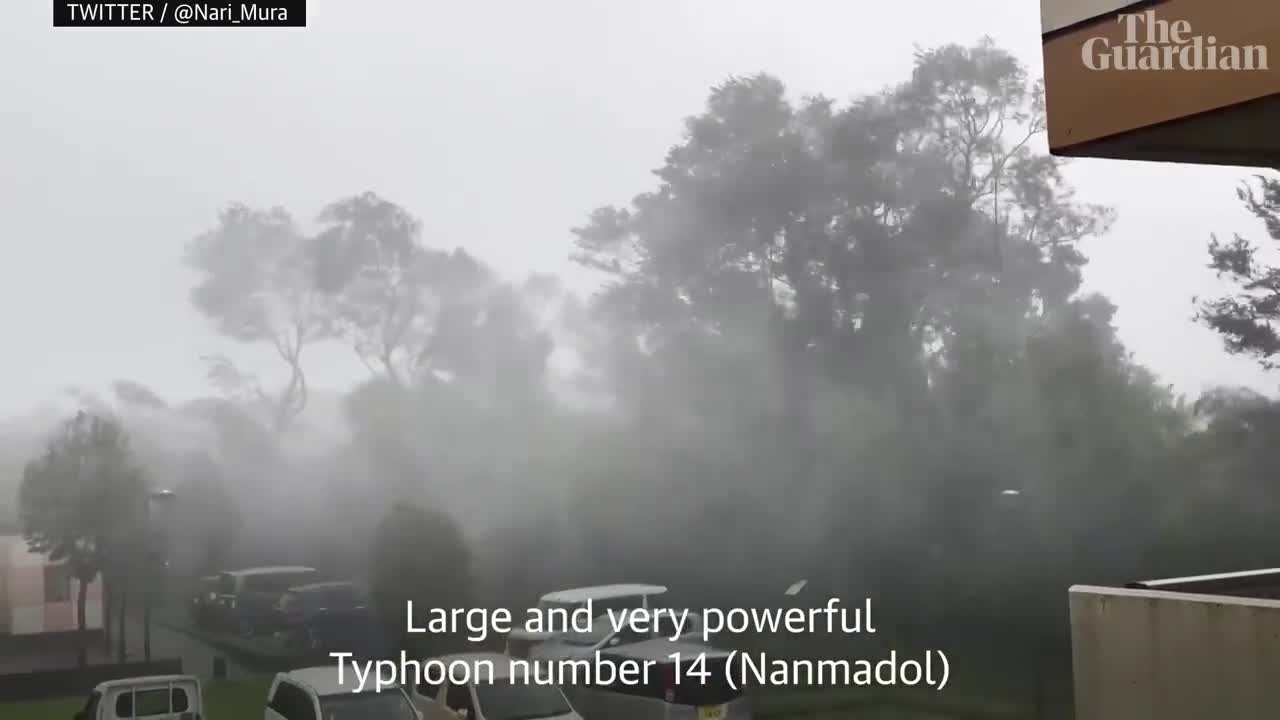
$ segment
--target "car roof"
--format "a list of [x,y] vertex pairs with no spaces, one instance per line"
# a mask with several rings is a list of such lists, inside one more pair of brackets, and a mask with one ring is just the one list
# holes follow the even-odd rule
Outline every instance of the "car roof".
[[[360,689],[360,683],[356,672],[344,671],[340,673],[337,664],[295,669],[281,674],[277,676],[308,688],[320,696],[355,693]],[[384,679],[381,684],[383,690],[398,687],[399,684],[388,682]],[[373,692],[377,684],[367,682],[363,692]]]
[[589,599],[594,600],[610,599],[630,596],[651,595],[659,595],[667,592],[667,587],[658,585],[636,584],[613,584],[609,585],[590,586],[557,591],[546,594],[540,599],[545,602],[558,603],[574,603],[583,602]]
[[443,664],[446,668],[455,663],[463,663],[471,665],[469,677],[473,679],[484,676],[477,672],[478,663],[485,661],[492,663],[492,671],[494,679],[501,679],[510,676],[512,657],[496,652],[467,652],[441,656],[430,660]]
[[[644,617],[643,624],[648,625],[656,618],[666,622],[671,619],[673,614],[677,619],[682,618],[698,623],[702,623],[702,614],[695,611],[664,608],[651,608],[641,617]],[[588,629],[584,632],[594,632],[598,630],[598,625],[612,629],[614,622],[621,623],[626,617],[634,620],[635,616],[626,616],[627,611],[615,611],[611,613],[607,611],[596,615],[588,620]],[[572,630],[567,635],[578,631]],[[662,615],[654,615],[658,611]]]
[[105,681],[95,686],[95,690],[103,692],[122,687],[130,687],[145,684],[193,684],[199,685],[199,680],[193,675],[155,675],[118,679]]
[[691,659],[699,655],[704,655],[711,658],[726,657],[730,654],[724,650],[705,645],[693,643],[679,643],[661,638],[633,644],[621,645],[609,650],[607,655],[625,658],[663,662],[670,660],[670,656],[676,653]]
[[302,592],[338,588],[351,588],[355,590],[356,586],[354,583],[342,581],[327,582],[313,583],[295,586],[288,589],[292,592]]
[[266,566],[227,571],[223,574],[234,576],[248,576],[283,573],[293,573],[316,572],[314,568],[303,566]]

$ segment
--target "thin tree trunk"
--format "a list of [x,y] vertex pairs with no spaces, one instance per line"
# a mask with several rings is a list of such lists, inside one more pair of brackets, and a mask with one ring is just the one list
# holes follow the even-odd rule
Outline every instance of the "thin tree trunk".
[[145,559],[143,575],[143,582],[141,587],[143,646],[143,658],[145,662],[150,662],[152,658],[151,653],[151,611],[154,600],[154,586],[155,582],[154,565],[154,559],[149,552]]
[[86,610],[88,582],[81,578],[77,578],[77,623],[78,631],[77,666],[82,669],[88,665],[88,647]]
[[144,590],[143,603],[143,654],[145,662],[150,662],[151,658],[151,601],[148,593]]
[[118,606],[117,662],[122,663],[127,662],[127,649],[126,642],[127,636],[126,624],[128,594],[121,591]]
[[103,632],[104,654],[109,657],[113,647],[113,628],[115,620],[113,613],[114,607],[114,583],[110,581],[105,572],[103,578],[102,602]]

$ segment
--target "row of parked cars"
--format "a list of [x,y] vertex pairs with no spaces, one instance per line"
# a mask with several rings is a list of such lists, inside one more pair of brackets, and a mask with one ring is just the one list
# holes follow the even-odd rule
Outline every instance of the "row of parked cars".
[[368,602],[367,593],[354,582],[324,580],[314,568],[299,566],[274,566],[227,571],[201,579],[190,603],[191,622],[201,629],[244,636],[283,635],[288,649],[300,653],[323,653],[336,648],[372,657],[383,653],[381,629]]
[[[360,688],[353,672],[341,674],[333,663],[277,674],[269,689],[263,712],[264,720],[630,720],[750,720],[751,714],[746,694],[728,680],[728,652],[700,643],[701,623],[673,641],[671,628],[613,628],[604,613],[635,608],[656,609],[667,588],[650,585],[608,585],[560,591],[543,596],[538,607],[575,610],[589,602],[598,613],[589,630],[569,633],[538,633],[521,630],[509,634],[507,653],[478,652],[434,658],[447,666],[472,666],[465,681],[424,682],[388,689]],[[77,720],[117,720],[136,717],[145,698],[161,717],[204,718],[199,681],[189,676],[137,678],[102,684],[95,690]],[[584,683],[558,686],[532,683],[506,676],[513,656],[534,660],[592,658],[598,655],[604,661],[652,663],[647,682]],[[492,682],[479,670],[492,669]],[[695,674],[690,664],[700,663]]]

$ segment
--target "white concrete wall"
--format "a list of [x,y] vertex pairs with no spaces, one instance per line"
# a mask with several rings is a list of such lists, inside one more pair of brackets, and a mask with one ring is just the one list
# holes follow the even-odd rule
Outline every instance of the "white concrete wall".
[[1082,720],[1273,720],[1280,717],[1280,601],[1136,590],[1079,586],[1070,589],[1076,717]]

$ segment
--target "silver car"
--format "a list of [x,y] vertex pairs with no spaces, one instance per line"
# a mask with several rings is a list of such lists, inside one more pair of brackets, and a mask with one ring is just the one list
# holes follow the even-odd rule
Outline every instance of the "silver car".
[[[530,659],[538,661],[570,659],[590,659],[597,652],[620,646],[665,639],[670,642],[696,642],[702,638],[703,623],[701,614],[690,612],[686,615],[673,616],[670,612],[651,610],[654,616],[636,624],[621,622],[622,628],[615,628],[615,622],[624,619],[615,612],[615,616],[603,614],[593,619],[589,630],[582,632],[570,632],[557,635],[532,647],[529,654]],[[673,639],[678,630],[681,634]]]
[[730,676],[729,653],[700,644],[680,643],[659,639],[628,645],[621,645],[600,653],[601,660],[622,665],[651,662],[650,670],[639,681],[621,682],[607,685],[593,682],[563,688],[571,703],[586,719],[605,718],[612,720],[749,720],[752,716],[749,699],[738,678]]
[[[554,611],[570,613],[584,607],[591,607],[593,616],[602,614],[608,610],[620,610],[651,607],[652,600],[668,592],[666,586],[630,583],[575,588],[548,593],[540,599],[536,610],[543,613]],[[558,633],[550,631],[535,631],[527,627],[513,629],[508,635],[506,653],[514,657],[525,658],[530,657],[530,649],[537,644],[551,639]]]

